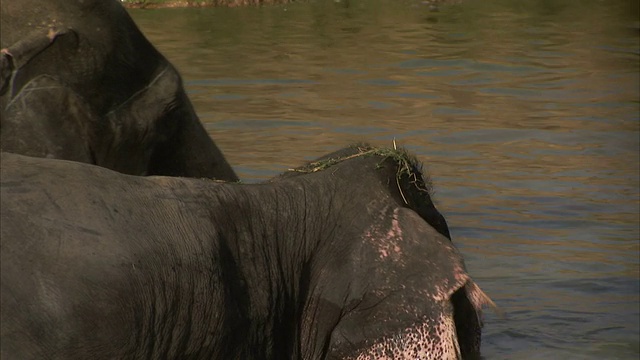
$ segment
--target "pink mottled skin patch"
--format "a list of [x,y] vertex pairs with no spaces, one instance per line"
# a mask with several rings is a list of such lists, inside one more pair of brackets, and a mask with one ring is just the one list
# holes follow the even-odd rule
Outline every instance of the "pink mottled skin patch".
[[[386,260],[388,257],[395,261],[400,260],[403,253],[402,252],[401,243],[403,239],[398,217],[399,208],[394,209],[391,226],[387,231],[383,230],[379,224],[372,225],[364,234],[363,238],[367,241],[372,243],[377,249],[380,260]],[[387,219],[388,214],[387,209],[382,210],[380,217],[381,222]]]
[[350,358],[350,360],[382,360],[405,359],[440,360],[460,359],[461,356],[452,312],[442,314],[435,319],[425,319],[423,322],[407,328],[397,335],[386,337],[378,341],[354,358]]
[[[348,358],[348,360],[378,360],[411,359],[433,360],[440,359],[461,359],[461,351],[454,320],[450,296],[438,302],[444,306],[439,310],[440,314],[432,318],[426,318],[412,326],[406,328],[398,333],[384,337],[375,341],[372,345],[364,349],[354,357]],[[467,282],[463,285],[466,293],[477,313],[481,318],[482,307],[488,305],[495,308],[495,303],[466,275]],[[461,287],[457,287],[450,291],[446,292],[451,294]]]

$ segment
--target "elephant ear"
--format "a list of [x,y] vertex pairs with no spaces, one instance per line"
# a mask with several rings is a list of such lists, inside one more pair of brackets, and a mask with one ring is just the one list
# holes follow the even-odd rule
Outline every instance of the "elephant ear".
[[373,260],[363,275],[368,289],[358,305],[346,314],[335,329],[332,339],[334,354],[346,359],[416,359],[456,359],[479,355],[482,307],[486,305],[495,306],[488,296],[475,284],[466,271],[462,256],[449,239],[438,232],[413,211],[405,208],[396,208],[385,218],[391,218],[390,223],[375,225],[363,234],[365,258]]
[[[12,78],[12,74],[16,73],[34,58],[52,44],[56,38],[69,32],[67,29],[61,29],[49,28],[48,30],[40,29],[34,31],[14,44],[8,47],[0,50],[0,95],[3,95],[8,89]],[[12,89],[15,91],[20,89]]]
[[60,83],[57,79],[47,75],[39,75],[26,84],[16,96],[8,102],[2,113],[2,131],[0,135],[3,151],[13,152],[30,156],[54,158],[90,163],[94,163],[92,152],[89,142],[89,127],[98,122],[97,117],[83,99],[65,85]]
[[96,164],[124,173],[138,175],[148,175],[148,164],[154,150],[154,146],[167,140],[176,130],[180,123],[166,121],[166,114],[173,112],[176,105],[176,95],[180,89],[180,78],[171,66],[167,65],[157,73],[147,86],[138,91],[117,107],[106,114],[106,121],[102,124],[98,124],[91,135],[91,141],[95,146]]

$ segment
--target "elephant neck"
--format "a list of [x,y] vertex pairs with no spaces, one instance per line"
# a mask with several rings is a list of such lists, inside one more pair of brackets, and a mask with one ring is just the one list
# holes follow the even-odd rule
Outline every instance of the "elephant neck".
[[301,341],[309,337],[304,334],[305,313],[313,296],[313,276],[317,276],[327,244],[327,240],[334,239],[338,215],[332,205],[334,195],[328,194],[326,186],[298,181],[279,184],[249,186],[224,185],[215,217],[220,225],[217,235],[219,254],[227,280],[232,283],[233,299],[241,299],[235,304],[248,321],[250,329],[247,335],[247,346],[255,348],[264,346],[265,336],[269,338],[271,343],[263,352],[270,358],[300,358]]

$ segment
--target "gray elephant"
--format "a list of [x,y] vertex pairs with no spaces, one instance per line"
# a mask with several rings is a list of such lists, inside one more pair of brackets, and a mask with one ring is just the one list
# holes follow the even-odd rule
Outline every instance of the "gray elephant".
[[430,201],[429,187],[414,158],[401,151],[360,146],[346,149],[265,183],[248,185],[187,178],[129,176],[95,166],[74,162],[3,154],[1,161],[1,350],[3,359],[340,359],[451,359],[479,357],[482,306],[492,302],[468,276],[462,257],[447,236],[446,222]]
[[31,156],[57,158],[95,164],[128,174],[143,175],[154,174],[213,178],[234,181],[237,177],[201,124],[183,88],[180,76],[171,64],[147,41],[119,2],[114,0],[3,0],[1,4],[0,67],[0,146],[2,150]]

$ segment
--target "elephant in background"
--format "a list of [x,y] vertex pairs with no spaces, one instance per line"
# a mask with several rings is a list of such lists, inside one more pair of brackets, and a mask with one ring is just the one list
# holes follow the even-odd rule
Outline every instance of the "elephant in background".
[[0,105],[0,148],[4,151],[39,157],[57,158],[94,164],[124,173],[138,175],[163,175],[213,178],[235,182],[238,178],[200,122],[184,90],[179,72],[148,42],[118,0],[3,0],[1,4]]

